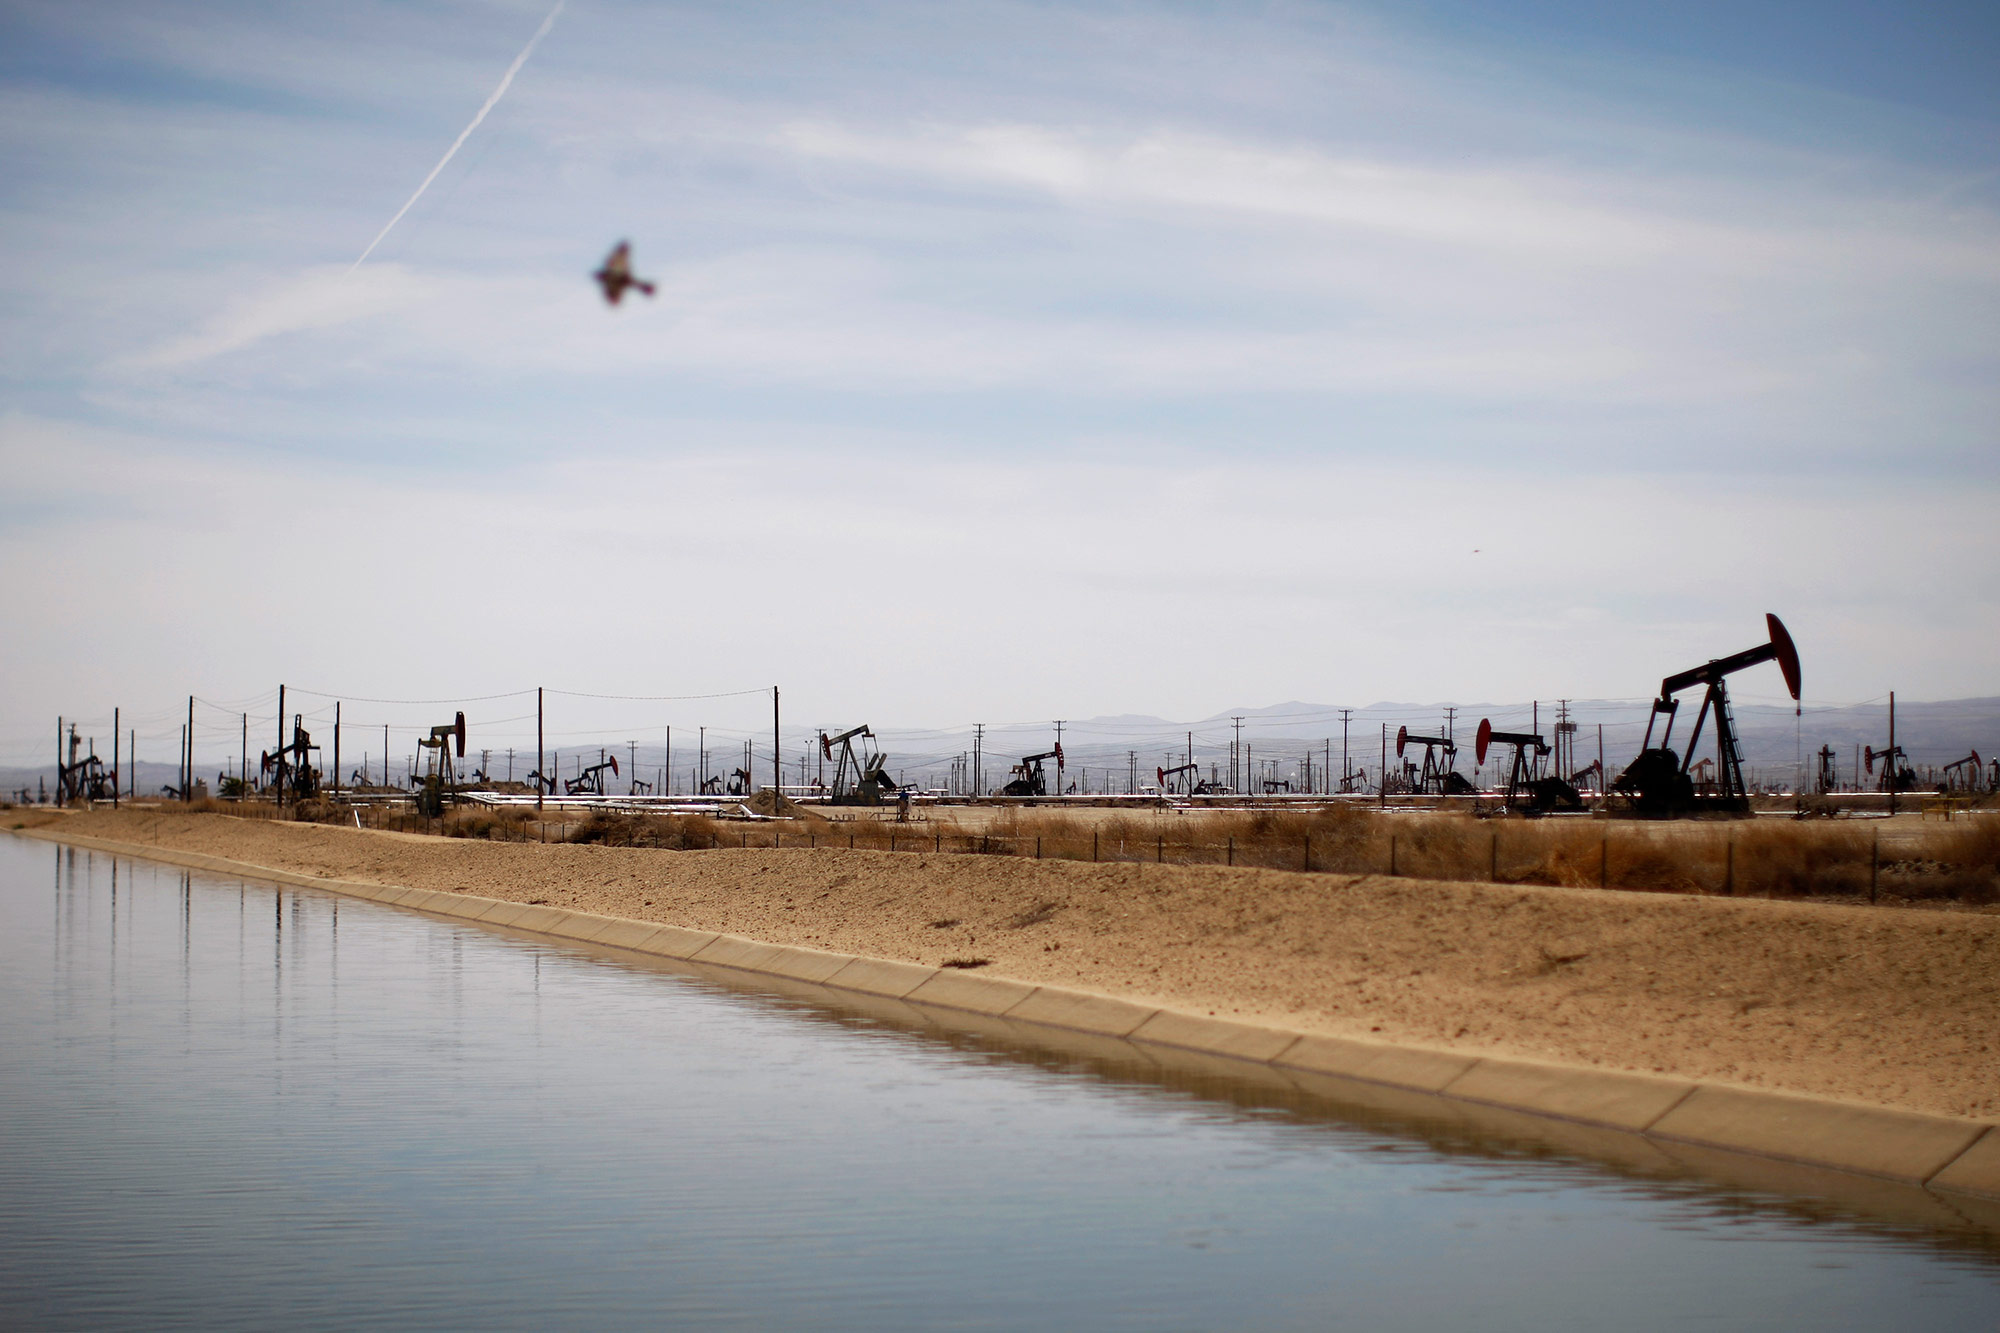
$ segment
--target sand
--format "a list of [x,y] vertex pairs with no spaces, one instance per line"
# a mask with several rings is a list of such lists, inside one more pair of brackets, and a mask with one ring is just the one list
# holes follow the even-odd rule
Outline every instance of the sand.
[[145,809],[62,815],[16,809],[6,825],[61,819],[77,833],[218,855],[285,870],[532,902],[925,964],[985,959],[984,972],[1309,1032],[1346,1035],[1823,1095],[1938,1114],[1990,1119],[2000,1114],[2000,917],[1817,904],[1153,864],[1098,865],[1013,858],[818,849],[675,851],[578,845],[503,844]]

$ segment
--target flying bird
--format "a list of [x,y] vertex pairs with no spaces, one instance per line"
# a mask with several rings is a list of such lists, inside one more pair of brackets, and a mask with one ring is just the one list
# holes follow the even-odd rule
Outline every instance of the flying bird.
[[607,303],[614,306],[619,304],[627,288],[635,288],[651,298],[655,292],[655,286],[632,275],[630,264],[630,245],[622,240],[611,252],[601,269],[592,275],[602,287]]

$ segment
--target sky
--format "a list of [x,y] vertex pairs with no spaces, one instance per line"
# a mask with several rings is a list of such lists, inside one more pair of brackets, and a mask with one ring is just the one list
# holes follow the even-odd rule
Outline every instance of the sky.
[[[220,716],[287,683],[327,699],[455,701],[535,687],[653,699],[616,715],[753,728],[765,701],[678,699],[782,686],[789,723],[929,727],[1142,713],[1189,719],[1275,703],[1646,697],[1664,674],[1759,643],[1775,611],[1800,645],[1809,704],[2000,695],[2000,14],[1969,4],[1013,4],[671,5],[569,0],[458,152],[357,266],[551,14],[541,0],[403,4],[6,4],[0,22],[0,766],[43,757],[55,717],[137,716],[163,736],[191,693]],[[659,294],[607,308],[588,276],[620,238]],[[1783,698],[1769,670],[1740,681],[1744,700]]]

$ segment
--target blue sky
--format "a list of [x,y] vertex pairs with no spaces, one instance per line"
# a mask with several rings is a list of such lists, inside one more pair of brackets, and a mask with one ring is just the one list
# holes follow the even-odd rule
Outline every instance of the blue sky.
[[[1755,642],[1766,609],[1790,623],[1819,700],[1994,695],[2000,474],[2000,29],[1989,7],[1942,5],[639,5],[572,0],[496,108],[364,265],[350,267],[473,115],[548,11],[544,4],[6,6],[0,13],[0,550],[5,552],[0,760],[40,752],[46,717],[259,693],[283,678],[380,698],[473,695],[539,682],[638,695],[782,683],[805,717],[923,724],[1136,712],[1184,718],[1268,702],[1643,696],[1664,673]],[[585,275],[624,236],[660,296],[608,311]]]

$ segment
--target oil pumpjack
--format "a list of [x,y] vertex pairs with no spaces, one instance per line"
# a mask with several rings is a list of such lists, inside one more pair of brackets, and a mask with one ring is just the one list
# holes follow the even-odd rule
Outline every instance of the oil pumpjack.
[[598,764],[582,768],[576,778],[563,780],[566,795],[608,795],[608,789],[603,775],[607,769],[614,776],[620,775],[615,755],[606,755]]
[[[1799,700],[1801,692],[1800,662],[1793,640],[1777,615],[1767,614],[1768,642],[1665,678],[1652,710],[1642,750],[1612,786],[1628,799],[1629,813],[1643,817],[1668,818],[1692,815],[1745,816],[1750,813],[1749,795],[1743,777],[1740,747],[1728,705],[1725,681],[1731,674],[1767,662],[1777,662],[1792,700]],[[1714,792],[1697,795],[1690,771],[1694,751],[1711,716],[1715,726]],[[1680,702],[1675,695],[1698,684],[1706,690],[1685,751],[1677,754],[1672,746],[1672,732]],[[1653,733],[1663,714],[1666,720],[1656,747]]]
[[1482,719],[1476,736],[1475,762],[1483,766],[1490,747],[1496,743],[1513,746],[1513,755],[1505,796],[1506,809],[1527,814],[1542,814],[1556,808],[1581,809],[1581,796],[1572,784],[1560,777],[1543,773],[1543,762],[1551,753],[1551,748],[1538,733],[1503,732],[1493,729],[1490,719]]
[[1906,754],[1900,745],[1878,751],[1872,747],[1864,748],[1864,773],[1874,777],[1877,765],[1881,765],[1881,775],[1877,782],[1877,789],[1884,792],[1914,791],[1918,781],[1915,771],[1908,766]]
[[878,805],[900,790],[900,785],[887,777],[884,771],[885,756],[871,743],[877,738],[866,723],[836,735],[819,734],[823,758],[835,761],[835,774],[829,801],[836,805]]
[[310,735],[302,726],[302,714],[295,714],[292,741],[279,750],[260,754],[260,768],[264,775],[277,774],[284,792],[298,800],[311,800],[319,791],[320,773],[311,761],[312,753],[321,748],[312,743]]
[[67,804],[72,800],[97,801],[111,800],[117,788],[118,780],[116,770],[106,766],[95,752],[93,740],[88,754],[79,758],[78,751],[80,743],[75,725],[70,725],[68,732],[68,761],[62,765],[58,774],[58,805]]
[[466,729],[465,716],[462,711],[456,714],[455,723],[433,726],[428,737],[417,737],[417,744],[425,759],[425,771],[416,784],[415,800],[419,812],[430,818],[440,817],[446,804],[458,800],[459,778],[456,761],[465,757]]
[[1065,759],[1059,742],[1052,750],[1026,756],[1011,768],[1012,778],[995,794],[1011,797],[1040,797],[1049,794],[1044,766],[1047,760],[1055,759],[1059,772]]
[[1400,760],[1410,744],[1420,744],[1425,747],[1422,767],[1410,780],[1414,793],[1433,795],[1469,795],[1474,791],[1471,783],[1455,770],[1456,743],[1448,736],[1425,736],[1411,733],[1407,727],[1399,727],[1396,743],[1396,754]]
[[1227,786],[1212,779],[1201,778],[1199,763],[1189,762],[1172,768],[1161,767],[1156,769],[1156,776],[1161,792],[1168,795],[1203,796],[1222,794],[1228,791]]
[[[1976,791],[1984,772],[1984,763],[1975,749],[1965,758],[1943,765],[1938,772],[1943,776],[1938,788],[1940,793],[1955,790]],[[1963,770],[1964,776],[1957,776]]]

